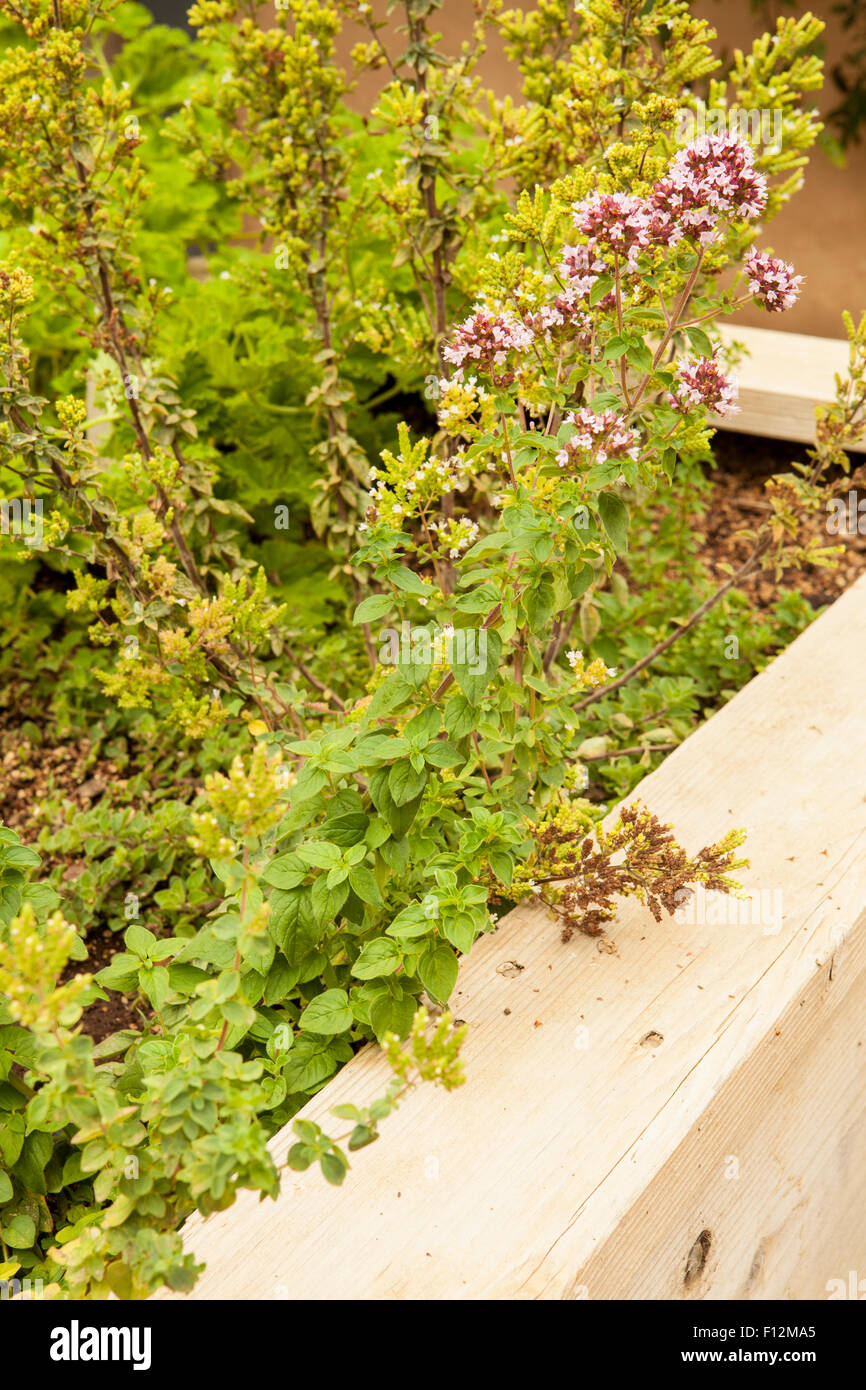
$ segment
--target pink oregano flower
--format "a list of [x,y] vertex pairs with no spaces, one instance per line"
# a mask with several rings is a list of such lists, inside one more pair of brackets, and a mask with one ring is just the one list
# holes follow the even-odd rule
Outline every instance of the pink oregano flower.
[[650,200],[654,215],[651,222],[654,239],[665,244],[673,244],[682,237],[696,240],[703,245],[713,238],[718,214],[752,220],[758,217],[766,205],[768,193],[766,179],[754,166],[754,154],[750,145],[729,132],[700,136],[676,155],[666,176],[654,185]]
[[543,336],[552,330],[566,329],[571,340],[580,347],[588,346],[592,328],[592,320],[586,308],[585,297],[576,289],[569,286],[548,303],[542,305],[536,310],[525,312],[524,323],[537,338]]
[[[703,135],[675,155],[665,176],[656,182],[647,198],[621,193],[594,193],[573,207],[574,224],[587,240],[585,245],[563,246],[559,268],[560,290],[549,302],[525,311],[522,319],[508,310],[497,312],[480,305],[454,330],[451,341],[442,348],[443,357],[457,368],[458,379],[467,361],[489,376],[496,386],[508,387],[515,381],[519,356],[539,338],[555,329],[570,333],[579,347],[585,346],[593,330],[588,298],[600,275],[611,273],[613,257],[631,274],[638,273],[640,253],[655,246],[676,246],[682,239],[704,247],[715,239],[719,216],[753,220],[766,208],[767,180],[755,167],[753,147],[730,132]],[[589,455],[599,462],[640,455],[640,436],[622,423],[614,410],[599,415],[585,406],[565,419],[577,429],[555,456],[561,468]],[[669,402],[681,414],[698,405],[721,416],[737,413],[735,382],[725,376],[716,358],[680,360]],[[744,264],[750,291],[769,311],[785,310],[795,304],[803,278],[785,261],[752,250]],[[610,291],[596,307],[604,312],[612,306],[616,297]]]
[[780,259],[752,249],[745,263],[745,267],[750,291],[768,311],[777,312],[791,308],[798,299],[804,276],[794,274],[794,266]]
[[[720,214],[750,220],[759,216],[767,202],[767,180],[754,166],[754,154],[750,145],[729,132],[700,137],[675,155],[666,175],[654,185],[647,199],[621,193],[591,195],[576,205],[573,211],[575,226],[589,239],[584,266],[576,263],[573,270],[566,259],[562,268],[582,276],[603,269],[595,258],[601,247],[622,257],[630,273],[636,271],[640,252],[652,246],[673,246],[685,238],[704,247],[714,239]],[[574,257],[574,248],[566,248],[564,256]]]
[[566,245],[562,248],[559,275],[572,281],[570,287],[583,296],[588,295],[599,275],[608,271],[605,262],[588,246],[580,245],[576,246]]
[[581,454],[593,454],[595,462],[602,463],[621,458],[637,459],[640,451],[640,437],[637,431],[622,424],[620,417],[614,409],[607,409],[602,414],[598,414],[585,405],[576,412],[569,412],[564,418],[565,423],[574,424],[576,429],[556,455],[556,460],[561,469],[576,461]]
[[735,382],[725,376],[716,358],[683,359],[677,364],[676,379],[670,399],[673,408],[683,414],[699,404],[703,406],[722,417],[738,413],[740,408],[736,403],[737,388]]
[[626,259],[629,269],[636,270],[638,254],[650,245],[649,215],[646,203],[639,197],[622,193],[594,194],[581,201],[574,209],[573,216],[576,228],[589,238],[589,249],[593,250],[599,241]]
[[459,369],[468,361],[477,365],[479,369],[489,374],[496,384],[504,386],[514,381],[514,372],[509,370],[503,372],[495,370],[507,365],[509,352],[522,352],[533,343],[533,332],[510,312],[494,313],[478,305],[470,317],[454,329],[451,342],[442,347],[442,356]]

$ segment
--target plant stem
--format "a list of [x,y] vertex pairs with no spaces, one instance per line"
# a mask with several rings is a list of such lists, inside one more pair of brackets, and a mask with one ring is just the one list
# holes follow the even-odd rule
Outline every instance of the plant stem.
[[613,682],[598,688],[573,708],[577,713],[622,687],[671,647],[681,637],[689,631],[739,582],[753,572],[760,558],[770,546],[771,540],[769,535],[760,540],[742,566],[695,610],[689,619]]

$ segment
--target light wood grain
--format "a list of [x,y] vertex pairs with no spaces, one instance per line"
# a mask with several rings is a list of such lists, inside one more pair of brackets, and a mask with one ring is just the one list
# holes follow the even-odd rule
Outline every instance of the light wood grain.
[[[849,371],[848,341],[793,333],[777,330],[725,324],[719,328],[725,345],[737,342],[743,344],[748,352],[737,369],[739,414],[723,417],[712,416],[712,424],[721,429],[786,440],[815,443],[815,406],[832,402],[835,398],[837,374],[844,379]],[[856,447],[858,451],[866,451],[865,436]]]
[[[545,912],[526,906],[514,912],[462,962],[453,1006],[468,1023],[465,1087],[449,1095],[423,1088],[385,1123],[380,1142],[357,1155],[342,1191],[328,1188],[317,1173],[286,1173],[278,1203],[246,1194],[227,1212],[187,1223],[186,1243],[208,1266],[192,1298],[317,1298],[820,1297],[829,1279],[866,1268],[866,1045],[864,953],[866,949],[866,580],[862,580],[641,785],[640,795],[694,852],[733,825],[749,826],[747,888],[784,894],[781,926],[656,923],[638,904],[624,904],[609,934],[615,954],[582,936],[564,946]],[[388,1072],[380,1055],[369,1049],[348,1065],[302,1113],[323,1122],[339,1102],[367,1103],[383,1090]],[[713,1236],[701,1275],[684,1284],[688,1254],[704,1228]],[[293,1139],[284,1130],[271,1145],[280,1162]],[[724,1176],[730,1156],[739,1161],[739,1178]]]

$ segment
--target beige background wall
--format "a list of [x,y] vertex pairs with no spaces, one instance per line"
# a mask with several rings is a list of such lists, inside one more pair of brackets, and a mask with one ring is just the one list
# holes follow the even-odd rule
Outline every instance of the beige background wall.
[[[836,168],[821,150],[815,150],[805,176],[804,187],[772,224],[764,244],[793,263],[806,278],[801,300],[794,309],[772,320],[772,326],[798,332],[834,337],[843,336],[840,314],[846,307],[856,315],[866,309],[866,145],[849,149],[846,168]],[[719,50],[747,47],[768,26],[750,10],[749,0],[699,0],[694,9],[717,28]],[[506,62],[502,47],[493,39],[481,67],[482,79],[499,94],[520,95],[516,70]],[[437,21],[449,49],[455,53],[471,28],[472,8],[465,0],[444,0]],[[829,12],[830,0],[819,0],[813,10],[828,22],[826,37],[828,67],[844,53],[844,37]],[[360,109],[367,108],[381,81],[381,74],[363,74],[353,99]],[[367,34],[349,26],[341,38],[340,54],[348,67],[351,47]],[[737,321],[768,327],[768,315],[749,308]],[[799,4],[787,7],[774,4],[773,13],[802,14],[810,7]],[[371,0],[375,16],[386,17],[386,0]],[[838,98],[833,87],[818,103],[824,110]],[[398,52],[400,36],[393,39]]]

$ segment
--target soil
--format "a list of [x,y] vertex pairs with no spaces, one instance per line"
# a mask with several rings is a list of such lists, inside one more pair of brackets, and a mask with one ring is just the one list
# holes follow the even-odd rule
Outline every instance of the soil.
[[[120,777],[112,762],[101,758],[93,762],[90,740],[41,745],[20,737],[12,709],[6,709],[0,718],[0,822],[17,832],[24,842],[33,845],[46,820],[38,811],[47,798],[61,798],[79,810],[88,809]],[[112,993],[106,1001],[97,1001],[84,1012],[83,1031],[99,1041],[120,1029],[138,1026],[138,1013],[122,995]],[[63,976],[64,980],[85,969],[94,974],[109,963],[118,950],[118,935],[104,926],[87,934],[88,962],[71,962]],[[64,867],[63,878],[73,878],[81,869],[74,856],[42,855],[45,873],[60,865]],[[60,829],[60,817],[51,830]]]
[[86,739],[49,745],[35,743],[21,737],[13,711],[7,708],[0,720],[0,816],[4,824],[32,840],[35,831],[40,825],[36,810],[47,798],[60,795],[72,802],[77,809],[88,809],[112,785],[118,785],[119,772],[111,762],[103,759],[92,762],[90,741]]
[[[107,1001],[99,1000],[85,1008],[82,1019],[82,1031],[98,1042],[116,1032],[126,1029],[139,1029],[142,1021],[142,1005],[136,1005],[124,995],[109,990]],[[63,981],[84,970],[93,975],[110,964],[118,950],[123,948],[123,943],[117,933],[105,926],[90,930],[86,938],[88,957],[86,962],[71,962],[62,976]]]
[[[790,470],[791,462],[805,459],[800,445],[721,431],[713,438],[713,449],[718,468],[710,474],[713,490],[707,511],[700,524],[705,536],[704,557],[711,571],[720,582],[727,576],[719,567],[723,563],[739,566],[748,556],[751,542],[736,536],[738,531],[759,526],[770,511],[763,484],[772,474]],[[866,534],[832,535],[826,531],[826,515],[818,514],[800,538],[813,535],[822,546],[844,545],[844,552],[837,560],[835,568],[816,566],[784,571],[778,585],[771,574],[758,572],[740,585],[759,609],[768,609],[781,593],[797,589],[816,610],[832,603],[866,571]],[[840,476],[836,484],[837,495],[845,497],[853,482]],[[857,457],[851,460],[856,470]]]

